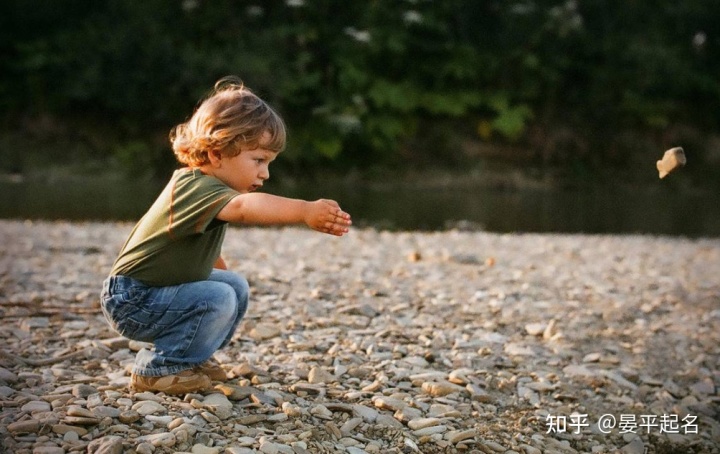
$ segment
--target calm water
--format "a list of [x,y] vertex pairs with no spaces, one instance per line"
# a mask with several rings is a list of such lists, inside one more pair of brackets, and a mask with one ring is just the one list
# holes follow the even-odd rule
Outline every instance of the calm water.
[[[437,230],[459,225],[496,232],[619,233],[634,233],[696,237],[707,236],[720,237],[720,203],[712,191],[690,194],[684,194],[664,184],[641,190],[622,189],[615,186],[578,190],[503,190],[466,186],[454,189],[420,189],[408,187],[391,188],[355,186],[339,183],[331,186],[300,185],[284,190],[269,188],[269,192],[312,199],[322,197],[334,198],[352,215],[356,225],[406,230]],[[160,183],[122,181],[88,177],[66,178],[18,181],[0,181],[0,218],[60,219],[77,220],[137,220],[162,188]]]

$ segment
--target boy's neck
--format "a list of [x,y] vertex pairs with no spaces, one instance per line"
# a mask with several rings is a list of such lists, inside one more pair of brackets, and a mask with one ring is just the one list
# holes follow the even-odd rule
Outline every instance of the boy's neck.
[[190,166],[189,169],[192,170],[196,170],[200,171],[203,175],[212,176],[214,176],[212,169],[210,165],[205,165],[203,166]]

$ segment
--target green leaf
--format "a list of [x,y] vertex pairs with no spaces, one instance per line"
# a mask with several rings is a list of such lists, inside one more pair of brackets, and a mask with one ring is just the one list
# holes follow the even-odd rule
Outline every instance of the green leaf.
[[517,140],[524,132],[527,120],[532,118],[532,111],[527,105],[519,105],[514,107],[502,110],[496,118],[492,122],[492,126],[500,133],[512,141]]
[[317,150],[320,154],[328,158],[333,159],[337,157],[342,150],[342,142],[339,138],[335,137],[336,138],[317,138],[313,140],[312,144]]

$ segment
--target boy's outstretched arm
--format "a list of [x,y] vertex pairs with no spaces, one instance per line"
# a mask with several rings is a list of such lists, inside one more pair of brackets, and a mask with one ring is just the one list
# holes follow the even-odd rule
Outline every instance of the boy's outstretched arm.
[[352,223],[350,215],[342,210],[334,200],[321,199],[313,202],[297,199],[287,198],[264,193],[248,193],[236,196],[218,213],[217,218],[221,220],[234,223],[264,225],[305,224],[312,229],[337,236],[341,236],[348,232],[349,227]]

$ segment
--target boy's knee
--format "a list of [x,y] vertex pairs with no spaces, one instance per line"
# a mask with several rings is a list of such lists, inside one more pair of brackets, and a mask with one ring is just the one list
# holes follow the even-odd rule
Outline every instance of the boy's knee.
[[223,283],[215,283],[211,292],[208,291],[207,298],[211,303],[209,307],[214,311],[219,313],[223,316],[232,317],[234,313],[237,309],[236,304],[237,299],[235,289],[230,285]]
[[225,271],[213,270],[215,274],[211,276],[210,280],[227,284],[233,288],[238,299],[246,298],[249,293],[249,284],[245,277],[239,274],[229,271]]
[[247,280],[241,275],[237,275],[236,280],[233,286],[238,307],[237,315],[242,318],[246,312],[248,307],[249,297],[249,284]]
[[236,291],[240,291],[246,294],[249,292],[249,284],[246,278],[240,275],[236,275],[234,288],[235,286],[236,290]]
[[249,284],[247,280],[243,276],[239,275],[235,275],[234,279],[230,285],[233,287],[237,300],[242,304],[243,302],[247,302],[249,295]]
[[246,278],[239,274],[227,271],[220,272],[213,271],[217,273],[214,277],[213,282],[217,283],[217,287],[229,290],[230,293],[226,295],[223,299],[227,298],[232,300],[231,306],[235,309],[234,313],[228,316],[235,318],[238,316],[243,316],[247,309],[249,297],[249,284]]

